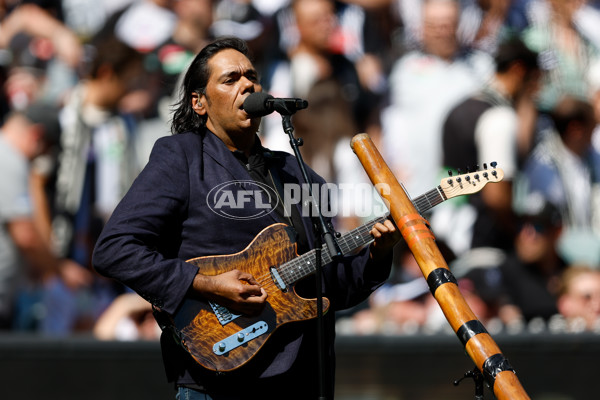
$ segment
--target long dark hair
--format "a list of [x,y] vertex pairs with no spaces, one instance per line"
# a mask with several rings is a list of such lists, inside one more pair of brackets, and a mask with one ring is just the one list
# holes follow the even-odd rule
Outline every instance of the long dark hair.
[[174,106],[174,110],[171,128],[172,135],[188,131],[199,132],[206,122],[206,116],[202,116],[196,113],[192,107],[192,94],[196,93],[200,95],[204,94],[211,72],[208,65],[208,61],[216,54],[221,51],[227,49],[235,49],[249,58],[249,49],[245,41],[236,37],[222,37],[215,40],[202,49],[194,59],[190,65],[185,75],[180,91],[180,99]]

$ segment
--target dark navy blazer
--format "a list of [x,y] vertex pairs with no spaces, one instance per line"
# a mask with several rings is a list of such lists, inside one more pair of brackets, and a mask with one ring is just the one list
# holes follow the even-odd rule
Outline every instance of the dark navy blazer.
[[[243,250],[262,229],[280,221],[274,212],[257,218],[232,220],[215,213],[207,203],[207,195],[212,189],[225,182],[251,180],[249,173],[222,141],[208,131],[204,136],[197,133],[184,133],[162,138],[156,142],[147,165],[140,174],[107,223],[95,248],[93,262],[97,271],[103,275],[119,280],[156,306],[171,314],[176,312],[198,271],[196,267],[184,261],[198,256],[231,254]],[[345,257],[339,262],[330,264],[323,269],[324,295],[330,299],[333,310],[345,309],[361,302],[388,277],[391,266],[391,257],[375,262],[369,259],[369,253],[367,247],[355,255]],[[283,343],[279,351],[254,372],[261,377],[279,375],[292,367],[307,335],[302,332],[293,334],[293,343]],[[274,162],[280,166],[279,175],[283,183],[302,183],[303,179],[295,157],[284,152],[275,152]],[[310,218],[303,218],[309,246],[313,248],[314,236]],[[249,202],[239,216],[256,215],[257,209]],[[323,179],[309,169],[313,182],[323,184]],[[329,339],[329,353],[333,354],[333,333]],[[333,330],[333,316],[329,326]]]

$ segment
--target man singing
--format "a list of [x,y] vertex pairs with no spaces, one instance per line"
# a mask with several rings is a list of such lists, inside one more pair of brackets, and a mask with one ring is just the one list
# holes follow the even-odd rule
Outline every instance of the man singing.
[[[269,187],[275,193],[288,185],[301,185],[304,181],[296,158],[286,153],[270,151],[262,147],[257,135],[260,118],[249,116],[242,106],[248,95],[262,90],[245,42],[238,38],[220,38],[208,45],[193,60],[184,78],[181,95],[173,116],[171,136],[159,139],[155,145],[147,165],[113,214],[97,243],[93,260],[95,268],[102,274],[121,281],[168,315],[176,315],[188,298],[199,298],[224,306],[234,314],[251,315],[258,313],[268,305],[272,291],[281,289],[239,269],[223,269],[222,273],[210,275],[187,260],[203,256],[229,255],[244,250],[261,231],[271,225],[282,222],[294,228],[299,255],[312,249],[316,240],[311,217],[302,211],[301,204],[295,204],[288,215],[282,207],[275,207],[274,212],[260,214],[254,202],[243,202],[243,206],[226,215],[216,212],[209,194],[225,182],[255,182]],[[230,399],[253,398],[271,399],[292,398],[304,399],[317,398],[319,394],[317,335],[315,319],[281,325],[277,328],[257,354],[241,366],[229,372],[217,372],[200,365],[165,330],[161,342],[168,379],[176,383],[179,399]],[[371,245],[324,266],[322,272],[322,292],[331,302],[330,310],[324,315],[326,365],[324,369],[325,395],[332,398],[334,383],[334,311],[354,306],[368,297],[390,275],[392,248],[401,236],[389,220],[376,224],[371,231],[374,241]],[[316,283],[313,276],[298,283],[294,289],[303,297],[314,297]],[[312,182],[324,186],[324,180],[309,169]],[[230,190],[241,190],[242,183]]]

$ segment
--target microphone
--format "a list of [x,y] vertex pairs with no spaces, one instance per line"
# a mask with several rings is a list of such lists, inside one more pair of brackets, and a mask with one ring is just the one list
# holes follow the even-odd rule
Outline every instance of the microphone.
[[252,117],[261,117],[269,114],[275,111],[283,115],[291,115],[298,111],[308,107],[308,102],[305,100],[297,98],[276,98],[264,92],[256,92],[249,95],[245,100],[243,104],[243,109]]

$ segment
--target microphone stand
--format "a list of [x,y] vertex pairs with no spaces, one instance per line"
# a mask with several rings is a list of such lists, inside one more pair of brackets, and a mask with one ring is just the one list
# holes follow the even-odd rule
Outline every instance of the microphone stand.
[[278,112],[282,115],[282,121],[283,129],[290,139],[290,144],[294,152],[304,179],[307,185],[313,207],[311,215],[316,238],[315,248],[316,252],[316,289],[317,311],[317,337],[319,392],[319,400],[325,400],[324,376],[326,363],[324,342],[325,338],[323,315],[322,270],[321,272],[322,260],[321,254],[322,240],[324,240],[332,260],[335,260],[343,255],[329,227],[325,222],[316,198],[314,196],[312,189],[312,182],[309,177],[304,164],[299,148],[303,143],[302,139],[296,139],[293,134],[294,130],[291,121],[291,116],[296,110],[283,109],[278,108]]

